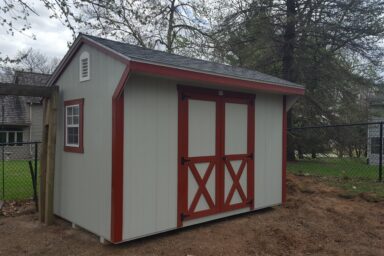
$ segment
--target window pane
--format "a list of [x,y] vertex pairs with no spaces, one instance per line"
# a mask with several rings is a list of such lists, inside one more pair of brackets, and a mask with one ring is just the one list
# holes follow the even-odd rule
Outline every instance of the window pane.
[[15,132],[8,132],[8,141],[12,146],[15,141]]
[[77,145],[78,144],[78,140],[79,134],[78,136],[79,128],[77,127],[68,127],[67,130],[68,134],[67,135],[67,144],[73,144]]
[[67,107],[67,115],[72,115],[73,112],[72,107]]
[[0,143],[6,143],[6,132],[0,132]]
[[67,123],[68,125],[72,125],[73,124],[72,119],[72,118],[73,117],[69,116],[67,118]]
[[73,123],[74,125],[78,125],[79,123],[79,116],[73,116]]
[[21,132],[17,132],[17,142],[19,143],[23,142],[23,133]]
[[73,115],[78,115],[79,113],[79,106],[73,106]]
[[73,144],[77,144],[76,145],[79,143],[78,134],[74,134],[73,139]]

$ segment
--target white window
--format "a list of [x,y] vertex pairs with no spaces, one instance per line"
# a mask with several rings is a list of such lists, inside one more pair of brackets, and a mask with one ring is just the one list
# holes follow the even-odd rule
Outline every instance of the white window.
[[90,80],[90,56],[88,52],[82,52],[80,56],[80,61],[79,65],[80,69],[79,71],[80,77],[80,81],[85,81]]
[[83,129],[84,99],[75,99],[73,100],[64,101],[65,110],[64,115],[65,113],[65,126],[64,147],[64,151],[68,152],[77,153],[84,153],[83,138]]
[[15,145],[21,145],[20,143],[24,142],[23,141],[23,132],[21,131],[13,131],[15,130],[6,131],[2,130],[1,132],[0,130],[0,143],[4,144]]
[[66,146],[77,147],[79,147],[79,141],[80,133],[79,135],[80,129],[80,105],[78,104],[74,105],[66,106],[66,130],[67,128],[66,135]]

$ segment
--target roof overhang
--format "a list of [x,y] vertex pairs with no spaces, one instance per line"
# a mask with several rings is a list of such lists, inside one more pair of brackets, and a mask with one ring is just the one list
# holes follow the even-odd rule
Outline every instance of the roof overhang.
[[55,84],[60,76],[73,58],[80,47],[84,44],[92,46],[115,59],[129,66],[130,74],[136,73],[141,74],[160,76],[168,78],[172,77],[173,78],[198,82],[201,82],[218,85],[233,88],[278,93],[288,95],[304,95],[306,89],[302,87],[297,87],[278,84],[266,83],[262,81],[258,81],[242,79],[238,77],[227,76],[219,74],[215,74],[178,67],[164,65],[157,63],[153,63],[130,58],[81,34],[77,38],[52,75],[48,82],[48,86],[51,86]]

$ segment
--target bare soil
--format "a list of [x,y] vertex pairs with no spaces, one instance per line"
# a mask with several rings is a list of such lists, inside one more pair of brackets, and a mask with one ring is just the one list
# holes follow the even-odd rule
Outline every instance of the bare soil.
[[93,256],[102,255],[384,255],[384,201],[374,202],[366,199],[366,195],[350,198],[342,191],[324,184],[320,180],[309,177],[289,176],[288,190],[289,194],[286,207],[277,207],[181,230],[118,245],[103,245],[99,243],[97,237],[79,229],[72,229],[69,223],[60,219],[56,219],[56,225],[48,227],[43,226],[38,223],[36,214],[30,213],[33,203],[26,207],[20,207],[17,214],[9,214],[14,217],[0,217],[0,255],[89,255]]

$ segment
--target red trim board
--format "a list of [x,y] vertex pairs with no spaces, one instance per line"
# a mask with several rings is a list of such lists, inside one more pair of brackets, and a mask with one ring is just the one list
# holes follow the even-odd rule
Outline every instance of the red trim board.
[[135,61],[131,61],[131,70],[136,73],[141,73],[182,79],[184,80],[199,81],[236,88],[268,91],[277,93],[288,94],[294,94],[303,95],[305,90],[302,88],[297,88],[259,82],[244,80],[216,75],[186,70],[152,64],[144,63]]
[[127,64],[112,98],[112,177],[111,200],[111,242],[116,243],[122,241],[123,221],[123,190],[124,158],[124,87],[129,77],[130,71],[129,64]]
[[[84,119],[84,98],[80,98],[82,99],[78,99],[68,100],[64,101],[64,151],[66,152],[79,153],[84,153],[83,133]],[[66,117],[67,119],[66,112],[66,107],[73,105],[79,105],[79,136],[78,141],[79,139],[79,145],[77,146],[67,146],[66,144],[67,128],[67,124]]]

